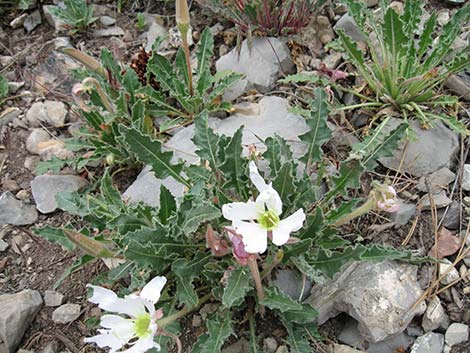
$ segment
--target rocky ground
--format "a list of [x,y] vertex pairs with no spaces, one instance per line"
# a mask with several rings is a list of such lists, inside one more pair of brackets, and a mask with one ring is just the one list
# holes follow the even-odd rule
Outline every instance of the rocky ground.
[[[124,15],[117,13],[114,5],[95,4],[98,23],[86,34],[68,36],[61,22],[52,16],[46,3],[33,5],[29,11],[8,13],[0,29],[0,71],[10,82],[11,97],[0,109],[0,300],[0,352],[28,351],[41,352],[94,352],[96,348],[82,344],[101,312],[86,301],[85,285],[108,269],[101,261],[89,264],[56,284],[79,256],[34,235],[34,227],[79,225],[80,220],[58,211],[55,196],[58,192],[81,190],[94,180],[96,170],[87,170],[79,175],[67,168],[56,174],[34,175],[40,160],[71,157],[62,140],[79,126],[81,117],[73,110],[70,94],[74,81],[70,71],[80,65],[60,52],[60,48],[72,46],[96,56],[102,46],[108,47],[118,59],[125,63],[143,46],[148,49],[158,35],[170,33],[170,38],[162,50],[170,52],[175,50],[171,38],[174,26],[171,9],[165,1],[147,9],[145,28],[137,29],[134,12],[143,10],[130,4]],[[352,264],[330,283],[303,285],[297,274],[289,270],[278,271],[276,280],[285,292],[297,298],[302,297],[318,308],[321,331],[329,345],[318,344],[311,352],[351,353],[356,352],[383,353],[411,352],[416,353],[469,352],[470,296],[470,256],[464,256],[470,244],[467,228],[470,212],[470,164],[468,140],[460,138],[439,122],[433,129],[423,130],[415,123],[416,138],[397,150],[394,157],[382,160],[376,177],[390,177],[404,205],[389,219],[373,215],[347,226],[343,231],[373,242],[411,249],[418,255],[437,254],[448,262],[438,267],[434,264],[413,265],[394,262]],[[241,124],[245,125],[244,144],[259,144],[259,139],[278,134],[293,142],[308,129],[302,117],[289,111],[291,107],[310,98],[310,94],[296,86],[279,84],[277,80],[287,74],[302,71],[315,72],[323,62],[330,70],[347,66],[341,53],[324,46],[336,37],[335,30],[341,27],[354,38],[359,33],[342,5],[327,6],[300,35],[286,39],[254,38],[251,51],[245,40],[238,57],[236,50],[236,34],[231,24],[216,17],[206,8],[193,4],[193,38],[196,43],[204,26],[210,26],[217,43],[216,70],[228,69],[244,73],[246,77],[227,92],[225,98],[237,101],[234,113],[225,119],[213,118],[210,123],[214,129],[225,134],[232,134]],[[155,205],[159,199],[159,185],[164,184],[177,196],[183,192],[182,186],[171,179],[158,180],[147,169],[122,182],[123,197]],[[347,148],[361,137],[367,117],[360,110],[350,114],[334,116],[330,124],[336,135],[330,149],[337,151]],[[177,151],[176,156],[189,162],[194,161],[193,126],[174,131],[166,146]],[[461,119],[470,121],[470,73],[449,79],[445,87],[462,98]],[[265,352],[288,352],[283,343],[284,331],[278,326],[267,326],[263,339]],[[182,340],[191,344],[211,307],[207,305],[183,323],[187,334]],[[450,2],[431,1],[426,7],[439,11],[438,22],[443,26],[457,9]],[[247,341],[240,336],[225,352],[248,352]],[[334,92],[343,103],[350,104],[354,101],[350,95]],[[470,28],[466,28],[457,45],[470,41]],[[394,1],[392,6],[401,7],[402,3]],[[371,7],[377,4],[373,1],[367,1]]]

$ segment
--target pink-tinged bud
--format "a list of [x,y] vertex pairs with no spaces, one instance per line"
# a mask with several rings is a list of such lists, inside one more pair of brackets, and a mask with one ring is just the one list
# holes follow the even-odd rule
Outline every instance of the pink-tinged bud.
[[153,319],[155,320],[159,320],[163,318],[164,314],[163,309],[159,308],[161,309],[156,310],[154,313]]
[[328,68],[325,64],[321,63],[318,69],[319,73],[330,78],[332,82],[334,82],[338,80],[346,79],[349,75],[345,72],[340,70],[336,70]]
[[178,27],[183,26],[189,26],[190,20],[189,10],[187,2],[187,0],[177,0],[175,1],[176,9],[176,22],[178,26]]
[[376,194],[377,208],[390,213],[396,212],[399,208],[399,201],[395,189],[391,186],[385,186],[382,188],[378,188]]
[[239,264],[243,266],[247,265],[248,261],[251,257],[256,257],[256,255],[248,253],[245,250],[245,244],[243,243],[242,236],[238,234],[232,229],[227,227],[226,229],[228,233],[230,241],[232,242],[232,253],[234,257]]
[[81,233],[72,230],[64,229],[64,233],[70,241],[71,241],[80,248],[86,252],[86,253],[98,258],[114,258],[117,256],[114,252],[107,248],[104,244],[93,239]]
[[211,226],[209,224],[206,231],[206,247],[210,249],[213,255],[217,257],[222,257],[228,254],[230,250],[227,241],[218,236],[216,236]]

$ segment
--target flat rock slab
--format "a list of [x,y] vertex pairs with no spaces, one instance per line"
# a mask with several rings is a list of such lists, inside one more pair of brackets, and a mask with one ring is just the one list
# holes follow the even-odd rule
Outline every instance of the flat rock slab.
[[343,312],[347,313],[359,322],[358,327],[361,334],[367,341],[374,342],[382,341],[403,331],[408,325],[414,316],[424,313],[427,305],[423,302],[411,311],[412,307],[423,293],[417,281],[417,266],[390,261],[384,261],[379,263],[364,262],[351,264],[341,273],[332,280],[323,285],[317,285],[312,288],[311,295],[307,300],[319,313],[317,322],[321,324]]
[[[457,134],[453,132],[440,121],[433,121],[434,127],[426,130],[421,128],[419,121],[412,121],[410,125],[417,136],[408,142],[403,163],[400,171],[418,177],[425,176],[435,172],[445,167],[449,168],[459,149],[459,139]],[[405,143],[403,143],[401,147],[397,149],[392,157],[381,158],[380,163],[389,169],[398,170],[402,159]],[[401,122],[397,119],[391,119],[389,126],[390,130],[397,126]]]
[[442,353],[444,346],[444,335],[437,333],[429,332],[424,335],[417,338],[412,347],[410,353]]
[[230,101],[235,99],[250,89],[254,88],[263,93],[268,92],[274,85],[283,72],[287,74],[295,72],[295,67],[291,57],[290,51],[286,44],[279,38],[265,37],[253,37],[251,45],[246,38],[243,42],[239,53],[237,47],[217,60],[216,65],[217,72],[228,70],[244,74],[244,78],[228,88],[224,95],[225,100]]
[[[242,143],[244,147],[244,154],[248,155],[248,145],[255,145],[258,151],[265,151],[266,147],[260,140],[277,134],[289,141],[295,159],[305,154],[305,146],[297,137],[309,130],[303,117],[293,114],[288,111],[290,107],[287,100],[279,97],[265,97],[260,100],[257,109],[251,109],[259,113],[255,115],[236,114],[224,119],[210,118],[209,123],[210,127],[214,129],[216,133],[231,136],[243,125],[244,129],[242,139]],[[141,201],[153,206],[159,206],[160,185],[164,184],[176,198],[182,196],[184,191],[183,185],[170,177],[163,180],[156,178],[149,167],[145,167],[131,186],[124,192],[123,197],[133,202]],[[199,163],[199,158],[196,154],[197,147],[192,141],[194,134],[194,124],[178,131],[166,144],[166,149],[174,152],[173,161],[182,160],[190,164]]]
[[56,323],[67,324],[76,320],[80,315],[81,310],[81,306],[78,304],[64,304],[53,311],[52,316],[52,320]]
[[37,210],[34,205],[26,205],[23,201],[17,200],[10,192],[6,192],[0,195],[0,225],[10,224],[13,225],[28,225],[33,223],[37,220],[38,216]]
[[32,194],[35,201],[37,209],[42,213],[51,213],[57,209],[56,195],[61,192],[73,192],[78,191],[88,185],[88,182],[84,179],[78,176],[72,175],[42,175],[35,177],[31,183]]
[[11,353],[15,352],[22,338],[24,333],[39,311],[43,301],[39,292],[35,290],[28,290],[30,289],[14,294],[6,294],[0,296],[0,336],[2,343],[0,343],[0,352]]

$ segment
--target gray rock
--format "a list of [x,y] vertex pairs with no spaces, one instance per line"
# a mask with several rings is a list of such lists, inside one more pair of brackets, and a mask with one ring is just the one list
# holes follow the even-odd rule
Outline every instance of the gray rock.
[[31,133],[27,139],[26,142],[26,148],[30,153],[35,154],[40,154],[41,149],[40,146],[41,143],[48,141],[51,139],[49,133],[42,129],[38,128],[34,129],[32,129]]
[[222,353],[248,353],[251,351],[249,343],[245,338],[241,338],[241,339],[227,347],[222,350]]
[[[461,206],[459,202],[455,201],[453,201],[449,206],[445,215],[442,225],[447,228],[453,230],[458,228],[460,224],[460,216]],[[440,211],[438,213],[438,217],[441,218],[444,212]]]
[[[441,190],[437,192],[432,194],[432,197],[436,208],[439,209],[447,206],[451,204],[452,200],[448,198],[448,197],[445,190]],[[429,196],[429,194],[426,194],[420,199],[418,204],[423,210],[427,210],[431,209],[431,202]]]
[[109,16],[101,16],[99,19],[100,23],[105,26],[111,26],[115,24],[116,23],[116,19]]
[[445,83],[448,88],[455,93],[462,99],[466,101],[470,101],[470,75],[467,75],[463,74],[461,75],[453,75],[448,78]]
[[345,14],[338,20],[334,27],[333,27],[336,32],[340,29],[344,30],[346,34],[350,36],[354,41],[359,42],[365,42],[365,38],[364,35],[354,20],[353,17],[348,14]]
[[45,101],[43,102],[37,102],[33,104],[26,114],[26,118],[32,127],[36,127],[40,126],[41,122],[46,123],[53,127],[59,128],[64,126],[67,114],[67,109],[64,103],[55,101]]
[[379,342],[368,342],[361,334],[358,328],[358,321],[351,319],[345,323],[347,324],[338,336],[339,341],[353,347],[367,351],[367,353],[395,353],[401,349],[406,349],[413,343],[413,339],[403,332]]
[[53,341],[53,342],[48,343],[44,348],[42,352],[43,353],[57,353],[58,351],[59,346],[57,342]]
[[2,239],[0,239],[0,252],[2,252],[8,249],[9,245],[9,244]]
[[470,191],[470,164],[465,164],[464,167],[462,182],[462,188],[466,191]]
[[406,225],[415,214],[416,212],[416,205],[412,204],[400,203],[400,205],[399,209],[395,212],[391,214],[391,219],[393,223],[397,226],[402,226]]
[[267,353],[275,353],[278,347],[277,341],[273,338],[272,337],[268,337],[263,340],[263,351]]
[[69,323],[74,321],[80,316],[81,308],[79,304],[64,304],[59,307],[53,311],[52,315],[52,319],[54,323],[68,324]]
[[293,299],[302,301],[307,297],[312,287],[312,283],[311,280],[307,279],[304,287],[302,281],[301,274],[295,271],[288,269],[283,269],[276,272],[276,278],[274,282],[277,287],[285,294],[289,295]]
[[317,285],[312,288],[311,295],[307,300],[319,313],[317,321],[320,324],[344,311],[359,322],[358,328],[365,339],[371,342],[380,342],[403,331],[415,315],[423,314],[427,305],[423,302],[411,311],[410,309],[421,296],[422,291],[417,280],[417,266],[390,261],[385,261],[380,263],[352,263],[332,280],[323,285]]
[[157,17],[154,15],[146,13],[144,15],[146,26],[146,32],[140,36],[145,39],[145,49],[147,52],[152,50],[152,47],[155,41],[159,37],[166,36],[168,33],[167,29],[159,22]]
[[14,294],[5,294],[0,296],[0,338],[3,343],[0,343],[0,352],[11,353],[15,352],[22,338],[24,333],[39,311],[42,304],[42,299],[40,293],[37,291],[28,289]]
[[18,200],[9,192],[4,192],[0,197],[0,225],[8,224],[15,225],[28,225],[33,223],[37,220],[38,216],[36,209],[33,205],[28,205]]
[[24,87],[25,83],[26,82],[8,82],[8,86],[9,92],[10,94],[14,94],[18,93],[19,90]]
[[53,5],[43,5],[43,12],[46,20],[55,30],[55,32],[59,32],[66,31],[69,27],[65,21],[54,15],[51,11],[51,9],[55,6]]
[[363,351],[355,349],[345,345],[338,344],[334,344],[332,348],[333,349],[333,353],[367,353]]
[[444,346],[444,337],[442,334],[431,332],[429,332],[424,335],[417,338],[411,349],[410,353],[442,353]]
[[[419,121],[412,121],[410,124],[417,137],[408,143],[408,144],[401,171],[419,177],[428,175],[437,171],[442,168],[450,166],[459,148],[459,139],[457,135],[449,129],[440,121],[433,121],[434,127],[426,130],[421,128]],[[395,152],[393,157],[381,158],[380,162],[389,169],[398,170],[402,158],[404,145]],[[392,128],[399,123],[395,118],[390,121],[389,127]]]
[[[446,189],[449,184],[455,180],[455,174],[447,168],[445,167],[427,176],[430,186],[431,191],[438,191],[442,189]],[[415,186],[418,190],[423,192],[427,192],[425,181],[425,177],[421,177],[418,184]]]
[[[457,270],[453,267],[451,262],[447,259],[442,259],[440,263],[439,264],[439,275],[440,277],[444,275],[447,271],[447,273],[441,280],[442,285],[447,285],[453,282],[459,278],[459,274]],[[447,269],[451,268],[449,271]]]
[[0,126],[6,125],[13,121],[14,119],[19,117],[21,111],[19,108],[15,107],[10,107],[3,110],[0,114]]
[[163,185],[171,192],[174,197],[182,197],[184,190],[184,185],[178,182],[173,177],[168,177],[162,180],[161,179],[157,179],[149,166],[146,166],[141,172],[136,179],[123,194],[123,199],[128,200],[131,202],[143,202],[151,206],[157,207],[159,205],[160,191],[161,184]]
[[44,294],[44,301],[46,306],[51,307],[56,307],[62,304],[64,300],[64,295],[56,291],[50,290],[46,290]]
[[433,331],[437,329],[443,325],[447,319],[445,311],[441,304],[440,300],[436,295],[428,304],[425,314],[423,315],[422,326],[425,332]]
[[78,191],[86,186],[89,183],[84,179],[78,176],[72,175],[42,175],[35,177],[31,183],[32,194],[35,201],[37,209],[42,213],[51,213],[57,209],[56,195],[61,192],[73,192]]
[[264,37],[253,37],[251,50],[247,40],[243,41],[239,55],[236,48],[227,54],[218,59],[216,63],[216,68],[218,72],[229,70],[245,74],[244,78],[233,85],[225,92],[224,99],[228,101],[234,100],[248,90],[254,88],[263,93],[269,91],[273,86],[282,73],[293,73],[295,69],[288,47],[283,41],[277,38]]
[[116,27],[112,27],[103,29],[95,30],[92,32],[92,36],[97,37],[107,37],[118,36],[122,36],[125,34],[123,29],[121,27],[115,26]]
[[22,27],[28,15],[27,13],[23,13],[23,14],[17,17],[10,22],[10,27],[13,27],[11,28],[16,29]]
[[39,10],[36,10],[29,15],[28,15],[23,24],[24,27],[28,33],[29,33],[42,23],[42,21],[41,14]]
[[469,326],[461,323],[452,323],[447,330],[445,334],[445,343],[451,347],[457,344],[467,342],[469,338]]

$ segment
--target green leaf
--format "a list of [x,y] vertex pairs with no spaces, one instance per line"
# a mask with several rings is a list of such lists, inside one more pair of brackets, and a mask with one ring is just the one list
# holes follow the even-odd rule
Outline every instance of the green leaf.
[[309,338],[306,327],[292,324],[285,322],[288,320],[283,320],[284,325],[286,328],[288,335],[286,340],[290,348],[290,353],[307,353],[313,351],[309,341]]
[[69,240],[62,229],[55,228],[50,226],[46,226],[42,228],[32,228],[32,231],[36,234],[44,238],[53,243],[59,244],[69,251],[73,251],[75,248],[75,244]]
[[207,342],[209,339],[209,335],[207,334],[201,334],[197,339],[197,340],[192,347],[191,352],[192,353],[205,353],[204,346]]
[[169,219],[172,214],[172,213],[176,211],[176,203],[175,199],[169,190],[163,185],[161,185],[160,190],[160,201],[159,218],[160,220],[163,224],[167,224]]
[[214,45],[213,37],[210,30],[207,26],[203,31],[200,40],[198,44],[196,53],[198,61],[198,68],[197,70],[198,80],[196,88],[199,94],[204,95],[211,85],[211,81],[212,77],[210,71],[211,62],[213,54]]
[[73,215],[77,215],[81,217],[84,217],[90,214],[90,209],[88,204],[86,200],[80,196],[79,192],[71,192],[73,193],[65,192],[61,192],[56,194],[55,198],[58,206],[57,207],[62,210],[68,213]]
[[247,180],[246,176],[247,160],[241,156],[243,149],[242,145],[243,125],[235,133],[226,146],[227,147],[221,146],[219,141],[219,149],[224,148],[224,155],[225,159],[222,165],[220,165],[219,169],[227,181],[224,185],[225,188],[234,188],[239,196],[243,196]]
[[318,315],[318,312],[312,307],[308,304],[302,304],[302,310],[287,311],[282,314],[283,318],[288,322],[302,324],[313,323]]
[[327,120],[329,112],[326,94],[323,89],[318,88],[315,92],[316,99],[311,105],[312,112],[310,118],[305,120],[310,130],[309,132],[299,136],[300,140],[307,144],[307,153],[299,160],[305,163],[307,171],[311,170],[313,164],[321,160],[322,154],[321,146],[331,138],[332,134],[327,125]]
[[178,276],[182,278],[193,278],[198,277],[198,274],[202,272],[205,266],[213,257],[211,253],[202,252],[198,252],[192,260],[188,261],[185,259],[179,259],[172,263],[172,271]]
[[295,83],[316,83],[320,81],[321,79],[320,77],[315,75],[304,73],[296,73],[298,74],[289,75],[286,77],[277,81],[280,83],[286,84]]
[[35,175],[41,175],[46,173],[50,171],[54,173],[58,173],[64,166],[68,165],[70,161],[64,159],[60,159],[56,156],[52,156],[51,160],[43,161],[39,162],[35,170]]
[[9,92],[8,82],[0,73],[0,99],[8,96]]
[[247,293],[251,289],[250,280],[251,276],[245,267],[240,266],[240,267],[230,271],[224,291],[222,299],[222,303],[226,308],[230,308],[235,305],[239,305],[244,299]]
[[384,42],[388,47],[391,52],[393,57],[397,57],[403,48],[403,44],[407,39],[403,30],[403,23],[400,19],[400,17],[396,11],[391,7],[389,7],[384,17],[384,21],[382,25],[383,37]]
[[198,296],[191,279],[183,278],[176,276],[176,286],[177,290],[176,292],[176,296],[179,302],[186,305],[191,308],[195,307],[198,303]]
[[426,22],[423,32],[422,32],[419,40],[418,49],[418,58],[420,59],[428,52],[429,48],[432,44],[433,40],[432,35],[436,26],[437,17],[437,13],[432,13],[430,17]]
[[265,288],[265,297],[260,304],[262,304],[273,310],[278,310],[282,312],[291,311],[295,311],[302,310],[302,305],[291,298],[287,295],[281,292],[275,287]]
[[180,175],[183,165],[182,163],[174,164],[171,161],[174,152],[162,152],[162,142],[152,139],[150,136],[144,135],[138,131],[120,124],[119,129],[130,149],[137,157],[142,162],[150,165],[156,177],[163,179],[169,176],[171,176],[178,181],[189,187],[190,185],[189,181],[184,178]]
[[345,161],[341,163],[338,176],[333,177],[333,183],[334,187],[333,190],[328,193],[326,199],[330,199],[335,196],[339,194],[346,196],[347,192],[350,188],[360,188],[360,178],[365,169],[358,159],[350,159],[352,160]]
[[178,220],[176,225],[178,233],[177,235],[183,235],[187,237],[196,232],[200,225],[204,222],[210,221],[217,218],[221,216],[220,210],[212,204],[208,203],[204,203],[196,205],[188,210],[179,210],[178,215]]
[[288,200],[290,196],[294,194],[295,190],[294,181],[292,174],[292,170],[293,168],[291,163],[285,163],[281,168],[272,183],[274,188],[278,193],[282,201],[283,200]]
[[221,348],[224,343],[233,333],[233,329],[231,323],[231,314],[227,310],[223,318],[209,319],[206,323],[209,335],[209,337],[203,345],[202,343],[202,352],[207,353],[221,353]]
[[196,154],[202,159],[208,161],[213,171],[214,172],[218,170],[219,163],[218,154],[218,148],[219,136],[215,134],[213,130],[209,127],[208,120],[208,113],[203,111],[200,115],[195,118],[195,129],[194,136],[192,140],[198,148]]
[[108,206],[115,206],[119,209],[125,209],[125,204],[121,197],[121,193],[113,184],[112,178],[109,173],[109,169],[107,169],[104,174],[101,180],[100,188],[100,192],[106,201]]
[[331,210],[327,213],[326,218],[329,224],[333,223],[344,216],[349,214],[355,209],[357,205],[361,200],[362,199],[356,198],[355,198],[348,201],[343,201],[339,207]]
[[264,142],[267,149],[263,154],[263,157],[269,162],[269,166],[271,171],[271,176],[277,176],[283,164],[292,160],[292,153],[288,144],[283,138],[276,134],[272,137],[268,137]]

